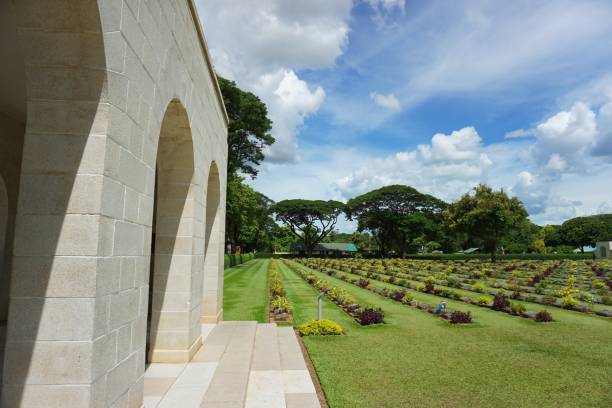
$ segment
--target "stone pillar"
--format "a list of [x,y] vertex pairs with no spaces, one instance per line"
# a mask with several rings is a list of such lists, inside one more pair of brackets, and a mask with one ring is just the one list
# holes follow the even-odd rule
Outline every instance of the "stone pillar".
[[204,269],[202,308],[202,323],[216,323],[222,319],[223,258],[224,250],[224,216],[225,212],[221,200],[221,184],[219,171],[215,162],[213,162],[210,167],[207,186],[205,194],[206,194],[205,246]]

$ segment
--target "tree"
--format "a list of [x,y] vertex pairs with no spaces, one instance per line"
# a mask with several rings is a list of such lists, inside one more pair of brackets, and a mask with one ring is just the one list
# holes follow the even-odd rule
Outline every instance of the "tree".
[[270,215],[270,208],[273,203],[269,198],[246,185],[240,176],[229,181],[227,185],[226,228],[226,240],[234,246],[239,245],[246,250],[272,250],[272,237],[276,224]]
[[467,234],[481,241],[485,250],[491,254],[491,261],[496,262],[496,252],[499,242],[523,226],[528,214],[520,200],[515,197],[509,198],[503,190],[496,192],[483,183],[474,188],[474,194],[467,193],[449,207],[446,214],[447,220],[452,228],[458,232]]
[[596,241],[609,238],[612,223],[603,216],[592,216],[590,217],[577,217],[564,222],[559,229],[559,234],[563,243],[577,247],[583,252],[583,246],[594,246]]
[[268,117],[267,106],[253,93],[243,91],[236,86],[235,82],[217,76],[229,119],[228,132],[228,180],[236,177],[241,173],[255,179],[258,173],[257,167],[264,159],[264,149],[273,144],[275,140],[270,133],[272,122]]
[[386,253],[391,250],[397,250],[403,257],[411,246],[413,240],[424,235],[433,240],[437,229],[435,222],[442,210],[446,207],[446,203],[430,195],[424,194],[409,186],[397,185],[392,185],[380,188],[354,198],[347,203],[347,215],[349,219],[358,221],[358,230],[371,232],[379,245],[381,252]]
[[293,199],[281,201],[272,206],[271,210],[276,216],[276,220],[282,222],[289,227],[292,233],[301,240],[308,255],[311,255],[316,245],[334,230],[338,217],[344,212],[344,204],[340,202],[331,200],[330,201]]

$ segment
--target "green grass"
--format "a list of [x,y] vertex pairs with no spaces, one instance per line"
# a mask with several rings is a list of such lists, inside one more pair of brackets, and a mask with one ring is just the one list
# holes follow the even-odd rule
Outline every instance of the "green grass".
[[[360,303],[378,305],[385,311],[387,324],[361,327],[330,302],[325,303],[324,316],[340,323],[347,331],[347,335],[339,337],[306,337],[305,341],[331,407],[579,407],[612,407],[612,328],[610,320],[557,309],[551,310],[557,322],[542,324],[449,300],[449,308],[471,311],[476,323],[465,326],[453,326],[429,314],[397,303],[355,286],[313,271],[317,275],[350,292]],[[294,319],[298,323],[316,316],[315,290],[282,264],[280,268],[289,299],[294,305]],[[440,298],[424,294],[415,294],[415,298],[434,304]]]
[[[466,326],[453,326],[429,314],[400,304],[321,273],[311,272],[350,292],[359,303],[377,305],[385,311],[387,324],[361,327],[326,298],[322,317],[338,321],[347,332],[345,336],[304,338],[331,407],[607,407],[612,406],[612,320],[553,308],[549,308],[557,322],[542,324],[459,302],[449,301],[449,308],[471,311],[476,322]],[[267,261],[259,259],[225,271],[225,319],[265,321],[267,298]],[[294,323],[298,324],[316,317],[316,291],[285,265],[279,262],[279,271],[289,299],[294,306]],[[434,305],[441,298],[414,292],[415,299]]]
[[268,268],[269,260],[265,259],[257,259],[225,270],[224,279],[224,320],[254,320],[262,323],[268,321],[267,311],[268,297]]

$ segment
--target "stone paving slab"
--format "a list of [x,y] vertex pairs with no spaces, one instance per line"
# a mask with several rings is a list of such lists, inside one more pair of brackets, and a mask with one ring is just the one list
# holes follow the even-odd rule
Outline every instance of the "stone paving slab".
[[278,327],[277,330],[279,344],[281,363],[281,368],[284,370],[307,370],[306,364],[303,356],[295,333],[292,327]]
[[319,408],[320,406],[312,380],[308,371],[295,333],[291,327],[278,327],[274,324],[258,324],[254,322],[223,322],[217,325],[203,325],[202,330],[203,345],[189,364],[151,364],[146,370],[144,387],[145,391],[144,408],[169,408],[173,407],[188,408]]

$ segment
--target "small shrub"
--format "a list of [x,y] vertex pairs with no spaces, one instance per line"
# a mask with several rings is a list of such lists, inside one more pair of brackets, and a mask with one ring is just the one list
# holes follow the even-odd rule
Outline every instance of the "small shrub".
[[455,324],[460,324],[471,323],[472,321],[472,317],[470,312],[457,311],[453,311],[451,314],[450,319],[450,323]]
[[434,289],[434,285],[431,281],[427,281],[425,284],[425,292],[433,292],[435,288]]
[[490,298],[486,296],[480,296],[477,301],[479,303],[477,304],[482,306],[490,304]]
[[278,296],[283,297],[287,294],[286,293],[285,289],[279,281],[275,281],[271,283],[270,288],[270,293],[273,298]]
[[511,305],[512,313],[516,315],[520,315],[527,310],[524,304],[520,303],[514,303]]
[[447,280],[447,286],[456,288],[461,286],[461,284],[460,280],[454,277],[449,277]]
[[570,309],[579,304],[579,302],[571,296],[566,296],[560,299],[562,307],[568,309]]
[[585,302],[591,304],[595,303],[595,297],[591,294],[587,292],[580,294],[580,299]]
[[552,315],[548,312],[545,310],[540,310],[535,316],[535,321],[538,322],[549,322],[553,320]]
[[612,305],[612,296],[609,296],[605,295],[607,296],[602,296],[602,300],[601,301],[604,305],[608,305],[608,306]]
[[402,303],[404,304],[408,304],[413,300],[413,296],[410,294],[406,293],[402,299],[401,300]]
[[391,292],[390,296],[393,300],[400,301],[403,299],[406,294],[406,291],[404,290],[393,290],[395,291]]
[[367,325],[380,323],[384,323],[384,312],[379,308],[375,309],[370,307],[362,309],[359,313],[358,319],[361,325]]
[[362,288],[367,288],[370,284],[370,280],[361,278],[357,281],[357,285]]
[[321,335],[339,335],[343,334],[343,330],[341,326],[337,323],[330,320],[325,319],[321,320],[311,320],[297,327],[298,331],[302,336]]
[[485,285],[481,282],[477,282],[472,285],[472,290],[479,293],[483,293],[485,290]]
[[492,308],[499,311],[504,309],[510,306],[510,302],[508,298],[505,294],[499,293],[494,296]]
[[418,283],[416,286],[416,290],[420,292],[425,292],[426,288],[426,285],[423,283]]
[[288,299],[286,297],[280,296],[276,296],[271,302],[271,306],[274,311],[280,313],[290,312],[292,310],[292,306]]

